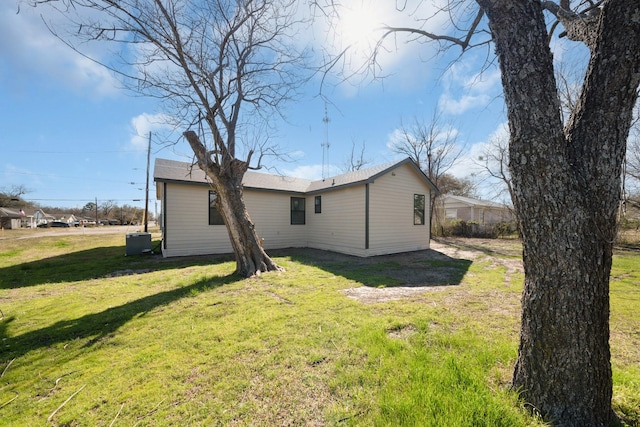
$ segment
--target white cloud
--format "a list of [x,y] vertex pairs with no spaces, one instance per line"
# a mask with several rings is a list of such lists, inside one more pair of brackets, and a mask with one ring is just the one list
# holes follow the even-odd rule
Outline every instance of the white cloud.
[[488,140],[496,139],[505,140],[509,138],[509,127],[507,122],[502,122],[504,123],[499,124],[497,128],[489,135]]
[[282,173],[285,176],[300,178],[311,180],[319,180],[323,178],[323,168],[324,170],[324,177],[326,178],[339,175],[343,173],[342,169],[338,166],[334,165],[325,165],[324,167],[320,164],[314,164],[310,165],[301,165],[291,169],[283,169]]
[[457,99],[452,98],[451,93],[447,92],[440,96],[438,103],[440,110],[448,114],[459,115],[464,113],[471,109],[486,106],[490,99],[489,95],[484,94],[474,95],[465,95]]
[[452,65],[443,79],[443,92],[438,101],[440,110],[446,113],[454,115],[460,115],[472,109],[485,107],[498,94],[501,89],[500,84],[500,73],[498,69],[494,67],[479,73],[470,71],[476,66],[474,58],[469,55],[469,58]]
[[[357,96],[361,89],[365,89],[374,76],[379,80],[383,80],[388,90],[399,90],[409,91],[424,86],[425,82],[431,79],[436,62],[431,60],[438,55],[439,47],[436,43],[426,43],[427,39],[418,37],[407,32],[389,33],[382,44],[378,45],[388,26],[399,28],[414,28],[438,34],[446,34],[450,32],[450,16],[446,13],[436,13],[446,5],[446,0],[440,0],[429,2],[410,0],[402,3],[371,0],[346,0],[333,8],[329,7],[316,12],[316,18],[312,20],[310,27],[302,30],[297,40],[302,45],[310,46],[315,51],[327,56],[317,55],[324,60],[340,56],[340,60],[333,66],[329,76],[324,76],[325,85],[336,84],[343,95],[347,97]],[[377,46],[376,62],[372,65],[372,55]]]
[[478,190],[480,198],[494,200],[503,183],[497,182],[493,179],[488,179],[484,173],[485,171],[482,165],[482,159],[487,151],[491,146],[491,140],[498,138],[503,139],[509,137],[508,127],[507,123],[503,122],[498,125],[495,130],[487,136],[485,141],[478,142],[470,146],[464,154],[448,172],[458,178],[471,178],[479,185]]
[[139,150],[146,150],[148,145],[149,132],[156,132],[169,130],[173,129],[172,121],[170,116],[161,113],[155,114],[143,113],[131,119],[131,123],[134,133],[130,142],[134,149]]
[[468,178],[476,175],[482,170],[478,163],[480,158],[484,152],[486,145],[484,142],[473,144],[466,153],[461,157],[458,160],[448,172],[452,175],[459,178]]
[[[120,86],[117,80],[103,67],[72,50],[50,32],[43,21],[56,24],[64,24],[61,18],[47,5],[35,8],[22,3],[18,14],[18,6],[4,1],[0,7],[0,49],[8,67],[8,73],[5,77],[11,79],[13,84],[21,86],[31,85],[34,79],[50,82],[54,85],[62,85],[78,91],[90,90],[92,95],[104,96],[118,94]],[[99,58],[103,46],[94,46],[87,53]]]
[[466,153],[459,160],[451,171],[452,174],[457,177],[463,177],[481,172],[482,168],[479,164],[481,164],[481,159],[492,145],[491,141],[495,139],[506,139],[509,137],[508,124],[504,122],[498,125],[494,131],[493,131],[487,136],[485,141],[478,142],[472,145]]
[[288,155],[290,157],[293,159],[300,159],[305,157],[306,153],[302,150],[294,150],[296,151],[289,152]]
[[298,166],[292,169],[283,169],[283,175],[287,176],[307,179],[312,180],[317,180],[322,178],[322,165],[314,165],[304,165]]
[[389,150],[393,151],[394,147],[395,147],[405,142],[405,136],[404,134],[400,129],[396,128],[392,132],[388,134],[387,139],[386,146]]
[[[392,151],[398,146],[405,146],[408,138],[412,143],[417,141],[417,137],[411,133],[416,130],[414,122],[411,122],[405,130],[398,128],[394,129],[387,137],[386,148]],[[445,143],[448,141],[456,141],[461,134],[460,130],[449,123],[438,124],[438,127],[432,130],[439,132],[434,136],[433,140],[437,146],[439,142]],[[420,128],[429,128],[430,123],[427,120],[420,122]]]

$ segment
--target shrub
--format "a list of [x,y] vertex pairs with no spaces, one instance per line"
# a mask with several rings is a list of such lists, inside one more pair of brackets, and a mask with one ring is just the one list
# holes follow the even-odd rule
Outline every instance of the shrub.
[[441,237],[451,237],[449,236],[461,237],[499,238],[515,234],[517,229],[514,222],[501,222],[493,224],[482,224],[472,221],[466,221],[455,219],[447,221],[434,230],[433,235]]

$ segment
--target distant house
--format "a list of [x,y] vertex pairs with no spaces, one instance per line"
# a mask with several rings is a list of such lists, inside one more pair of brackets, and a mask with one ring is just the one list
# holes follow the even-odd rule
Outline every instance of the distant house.
[[21,224],[23,213],[16,211],[12,209],[0,207],[0,229],[16,229],[21,228]]
[[461,196],[447,195],[443,195],[440,200],[436,209],[439,210],[440,218],[447,220],[457,219],[468,222],[473,222],[482,225],[489,225],[501,222],[509,222],[514,219],[512,211],[509,207],[503,204],[491,201],[470,198]]
[[58,221],[66,222],[67,223],[72,226],[76,224],[79,224],[79,219],[73,214],[67,214],[69,213],[65,214],[58,215]]
[[[407,159],[316,181],[247,171],[243,180],[243,193],[246,206],[266,249],[294,247],[305,247],[329,250],[363,257],[376,255],[428,249],[430,240],[428,201],[432,192],[437,191],[434,185],[411,159]],[[196,165],[157,158],[153,177],[157,185],[157,197],[161,202],[162,254],[167,257],[232,252],[231,244],[225,227],[211,204],[215,196],[204,174]]]
[[45,213],[42,209],[38,209],[33,213],[33,217],[36,224],[37,225],[46,224],[48,223],[56,220],[56,218],[52,215]]
[[21,219],[21,227],[24,228],[34,228],[37,226],[36,221],[33,215],[33,211],[26,210],[22,210],[23,215]]

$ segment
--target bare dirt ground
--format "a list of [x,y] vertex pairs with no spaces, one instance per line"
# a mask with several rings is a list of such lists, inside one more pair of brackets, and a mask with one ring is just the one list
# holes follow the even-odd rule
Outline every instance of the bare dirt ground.
[[[520,241],[514,240],[473,239],[465,238],[448,238],[432,241],[430,250],[360,259],[356,258],[351,262],[381,266],[387,263],[395,264],[395,268],[391,268],[387,271],[377,268],[379,272],[405,283],[404,285],[387,287],[361,286],[347,289],[342,292],[349,297],[364,303],[373,303],[391,301],[415,296],[427,292],[438,292],[449,288],[453,285],[458,284],[462,278],[460,274],[470,263],[480,258],[493,264],[500,265],[506,268],[505,281],[509,282],[513,274],[523,272]],[[447,265],[455,264],[454,268]]]

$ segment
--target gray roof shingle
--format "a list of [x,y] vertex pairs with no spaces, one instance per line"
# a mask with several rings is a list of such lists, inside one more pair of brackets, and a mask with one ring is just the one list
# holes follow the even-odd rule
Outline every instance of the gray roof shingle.
[[[437,191],[435,186],[431,182],[410,158],[382,164],[369,168],[351,172],[320,180],[313,181],[305,179],[247,171],[243,179],[243,184],[245,188],[302,193],[314,193],[369,182],[397,167],[408,163],[413,166],[416,170],[431,187]],[[197,165],[165,159],[156,159],[154,170],[154,180],[161,182],[177,182],[206,184],[208,181],[204,173]]]

